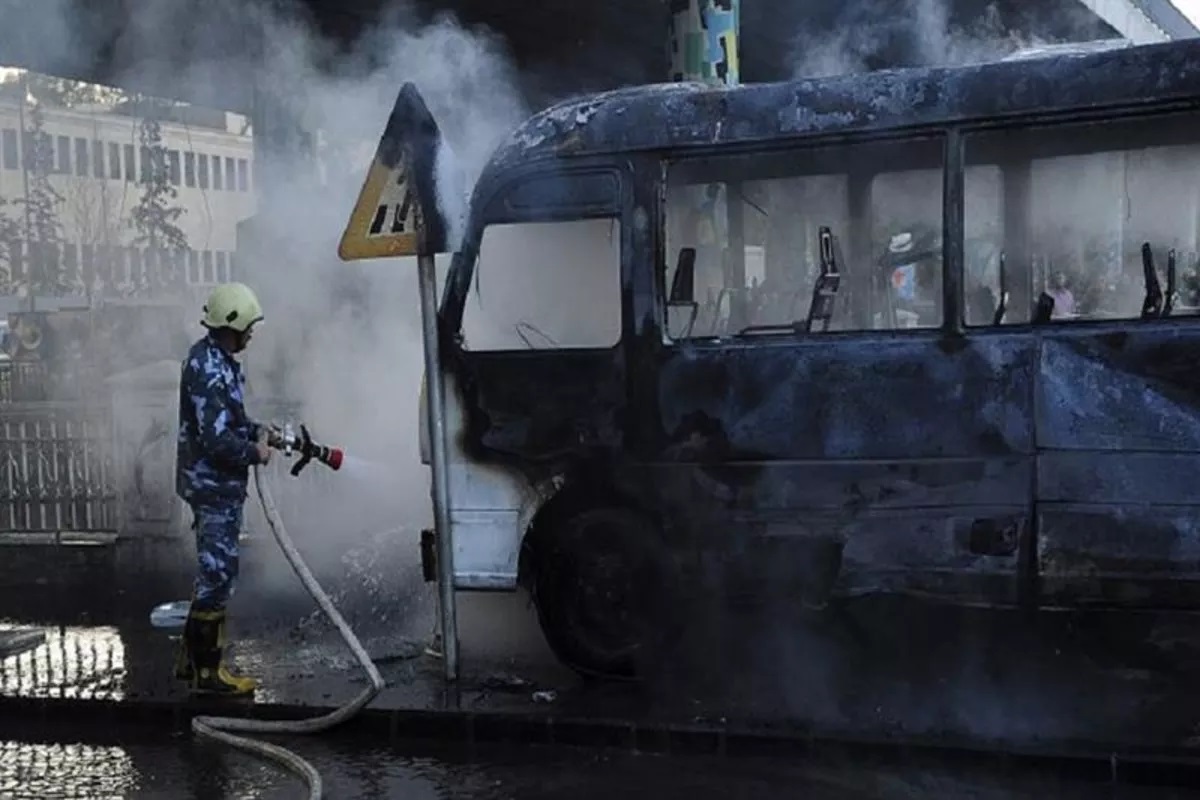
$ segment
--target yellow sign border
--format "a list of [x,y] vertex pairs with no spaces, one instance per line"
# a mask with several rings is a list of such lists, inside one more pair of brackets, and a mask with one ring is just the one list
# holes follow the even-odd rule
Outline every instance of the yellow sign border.
[[373,237],[367,234],[373,221],[384,189],[394,175],[393,171],[379,162],[377,158],[372,163],[360,194],[338,246],[338,254],[341,259],[347,261],[386,257],[407,257],[417,255],[418,240],[416,232],[397,234],[385,234]]

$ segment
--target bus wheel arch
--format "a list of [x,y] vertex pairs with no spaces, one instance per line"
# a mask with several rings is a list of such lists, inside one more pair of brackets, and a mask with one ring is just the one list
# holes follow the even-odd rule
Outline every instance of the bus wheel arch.
[[666,607],[660,590],[670,585],[671,558],[655,517],[615,490],[590,486],[583,490],[567,486],[537,510],[521,548],[519,579],[533,597],[541,627],[551,649],[561,661],[587,677],[624,679],[637,677],[648,657],[648,647],[657,639],[653,613]]

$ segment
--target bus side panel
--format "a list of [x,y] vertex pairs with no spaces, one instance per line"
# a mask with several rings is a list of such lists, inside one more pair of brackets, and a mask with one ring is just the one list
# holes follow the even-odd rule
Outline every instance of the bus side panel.
[[773,575],[783,587],[813,577],[807,561],[821,551],[814,542],[844,542],[834,593],[898,592],[1005,606],[1019,601],[1025,584],[1032,495],[1032,384],[1035,344],[1030,336],[999,335],[949,345],[936,335],[913,334],[893,337],[819,337],[800,342],[758,342],[679,348],[663,365],[660,381],[661,421],[670,441],[654,474],[641,483],[656,494],[665,519],[677,522],[679,535],[724,554],[749,583]]
[[1062,329],[1044,335],[1041,350],[1037,413],[1039,534],[1038,556],[1043,604],[1050,606],[1088,605],[1141,608],[1200,608],[1200,495],[1195,491],[1200,470],[1200,375],[1195,354],[1200,353],[1200,324],[1190,319],[1171,322],[1128,322],[1119,329],[1096,331]]

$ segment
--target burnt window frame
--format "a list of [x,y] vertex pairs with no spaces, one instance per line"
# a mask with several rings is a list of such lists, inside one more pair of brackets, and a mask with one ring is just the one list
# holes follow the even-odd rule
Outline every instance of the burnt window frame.
[[[632,335],[633,315],[631,292],[627,291],[636,269],[633,240],[634,225],[633,170],[627,159],[601,158],[583,158],[570,165],[538,163],[508,170],[499,175],[486,176],[477,189],[461,245],[452,255],[439,307],[440,322],[459,351],[474,356],[486,356],[533,352],[614,352],[624,347]],[[612,345],[604,347],[472,351],[461,347],[462,323],[465,307],[474,288],[480,246],[484,231],[492,225],[528,224],[581,221],[610,218],[618,223],[620,235],[620,335]],[[609,179],[613,181],[613,194],[602,200],[588,200],[570,188],[568,182],[590,179]],[[513,202],[540,180],[556,186],[555,198],[539,198],[536,194],[520,202]]]
[[[656,244],[654,249],[655,319],[663,348],[672,349],[701,347],[764,346],[781,343],[807,342],[827,338],[867,337],[885,339],[898,336],[935,338],[962,334],[961,290],[961,166],[962,141],[957,127],[942,123],[898,130],[786,139],[734,146],[697,148],[665,154],[659,159]],[[768,179],[766,175],[777,175],[780,170],[761,166],[750,168],[743,166],[763,161],[786,164],[818,161],[831,150],[853,154],[855,149],[874,148],[876,152],[930,141],[940,144],[940,158],[930,160],[930,164],[909,169],[940,169],[942,200],[940,232],[942,245],[941,322],[934,327],[834,330],[821,332],[785,331],[769,334],[671,337],[667,324],[668,289],[666,279],[674,253],[667,253],[667,198],[672,182],[672,171],[682,168],[696,174],[745,174],[748,182]],[[847,234],[832,231],[842,244],[844,262],[850,259]],[[794,177],[832,173],[795,169],[787,173]],[[871,180],[887,171],[870,173]]]
[[[972,156],[971,139],[976,136],[1003,138],[1004,142],[1000,147],[1010,161],[1013,152],[1044,131],[1068,131],[1090,125],[1113,125],[1112,129],[1097,136],[1110,143],[1107,150],[1095,145],[1085,145],[1067,135],[1056,136],[1054,143],[1041,142],[1024,148],[1022,155],[1029,159],[1116,152],[1191,143],[1200,148],[1200,132],[1188,139],[1174,130],[1170,136],[1153,134],[1153,121],[1173,116],[1200,120],[1200,110],[1189,104],[1158,103],[1149,107],[1094,110],[1074,110],[1036,116],[1030,115],[995,121],[968,122],[956,127],[959,141],[960,200],[959,205],[960,237],[959,242],[960,254],[965,247],[965,225],[967,212],[965,179],[967,169],[978,166],[998,166],[998,161],[979,160]],[[968,324],[965,273],[960,270],[960,275],[964,275],[960,302],[961,330],[973,335],[1028,333],[1034,330],[1067,331],[1159,323],[1176,324],[1187,321],[1200,322],[1200,314],[1181,314],[1145,319],[1136,316],[1104,318],[1053,319],[1046,322],[1036,322],[1031,312],[1027,321],[1001,324]],[[1156,248],[1154,252],[1156,267],[1165,292],[1166,249]],[[1037,301],[1030,277],[1030,303]],[[1131,138],[1126,134],[1132,128],[1138,132]],[[1067,146],[1054,146],[1065,141]]]

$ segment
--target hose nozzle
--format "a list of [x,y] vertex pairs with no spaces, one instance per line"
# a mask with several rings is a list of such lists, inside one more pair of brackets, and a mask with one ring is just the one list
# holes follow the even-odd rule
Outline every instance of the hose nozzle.
[[299,436],[289,422],[281,428],[273,427],[268,438],[269,445],[283,452],[289,459],[293,452],[298,452],[301,457],[290,470],[291,476],[297,476],[314,459],[335,471],[340,469],[344,456],[343,451],[339,448],[328,447],[314,442],[306,426],[301,423]]

